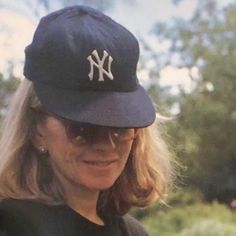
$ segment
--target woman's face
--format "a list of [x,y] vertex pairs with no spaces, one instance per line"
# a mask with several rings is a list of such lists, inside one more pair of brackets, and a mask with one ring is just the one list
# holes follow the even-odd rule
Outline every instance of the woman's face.
[[[104,130],[98,131],[101,132],[93,142],[87,143],[73,141],[68,136],[64,124],[58,119],[50,115],[43,124],[38,125],[38,129],[40,136],[38,139],[40,143],[47,148],[49,155],[49,160],[56,176],[57,176],[63,187],[73,186],[78,189],[78,188],[98,191],[106,189],[112,186],[123,170],[128,159],[133,141],[133,139],[129,139],[125,141],[115,142],[112,141]],[[129,133],[135,133],[135,129],[129,129]]]

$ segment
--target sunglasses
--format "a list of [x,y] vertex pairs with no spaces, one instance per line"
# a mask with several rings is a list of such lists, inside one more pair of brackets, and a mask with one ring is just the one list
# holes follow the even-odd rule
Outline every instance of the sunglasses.
[[72,121],[67,119],[48,112],[43,110],[43,112],[41,109],[40,113],[44,115],[53,117],[60,121],[64,126],[68,137],[77,143],[82,144],[89,143],[93,143],[97,140],[107,138],[112,142],[115,143],[119,143],[126,142],[134,140],[137,136],[138,130],[137,128],[124,128],[110,127],[94,125]]
[[113,142],[115,143],[119,143],[131,141],[135,139],[137,135],[137,129],[131,128],[124,128],[106,127],[81,123],[77,122],[65,120],[64,122],[67,134],[71,139],[82,142],[83,143],[92,143],[100,139],[109,139]]

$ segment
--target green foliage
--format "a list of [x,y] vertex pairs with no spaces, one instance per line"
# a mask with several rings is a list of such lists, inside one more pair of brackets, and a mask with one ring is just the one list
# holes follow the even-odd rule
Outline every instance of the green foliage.
[[[166,64],[187,68],[191,71],[193,67],[198,68],[199,72],[200,78],[191,77],[195,83],[195,88],[191,93],[181,92],[176,100],[180,107],[180,114],[177,120],[169,125],[169,132],[177,154],[182,160],[187,169],[183,174],[185,178],[184,182],[196,186],[202,190],[207,199],[217,199],[227,202],[236,196],[236,185],[234,184],[236,179],[236,172],[232,170],[236,163],[236,151],[235,147],[236,133],[236,51],[235,43],[236,33],[236,4],[231,4],[223,9],[217,6],[216,1],[210,0],[205,1],[199,1],[198,6],[192,18],[187,21],[176,19],[170,24],[158,24],[156,27],[156,33],[159,40],[168,40],[171,46],[167,56],[158,55],[162,58],[167,58]],[[178,60],[173,59],[178,55]]]
[[[228,236],[235,235],[235,228],[234,224],[236,219],[236,215],[226,206],[217,202],[213,202],[212,204],[208,204],[202,200],[201,194],[195,191],[179,191],[172,195],[169,204],[171,206],[161,207],[156,205],[152,206],[148,214],[141,219],[151,236],[198,236],[212,236],[210,235],[219,236]],[[221,229],[218,233],[216,229]]]
[[168,205],[172,207],[171,208],[175,207],[188,206],[189,206],[203,202],[204,199],[202,193],[199,191],[195,189],[192,189],[188,187],[189,188],[183,188],[174,192],[170,193],[168,200]]
[[236,234],[236,227],[234,224],[220,223],[222,222],[206,219],[205,220],[201,220],[198,222],[197,222],[189,228],[184,230],[179,234],[176,236],[235,236]]
[[4,78],[2,74],[0,72],[0,124],[2,119],[5,114],[7,106],[9,103],[11,97],[13,93],[16,89],[19,83],[19,79],[18,79],[12,75],[11,74],[8,78]]

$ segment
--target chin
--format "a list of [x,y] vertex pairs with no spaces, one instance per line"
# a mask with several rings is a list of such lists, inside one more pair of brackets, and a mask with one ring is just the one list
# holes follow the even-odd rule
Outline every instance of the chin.
[[104,181],[100,182],[100,181],[96,183],[95,181],[95,183],[87,184],[87,187],[92,190],[92,189],[94,190],[101,191],[106,190],[110,188],[114,185],[115,181],[114,179],[114,181],[108,180],[109,181]]

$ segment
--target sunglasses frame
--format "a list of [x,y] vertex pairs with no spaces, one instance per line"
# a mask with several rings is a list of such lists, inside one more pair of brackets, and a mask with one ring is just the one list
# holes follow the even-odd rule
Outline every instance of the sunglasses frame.
[[[95,125],[90,124],[86,123],[82,123],[64,118],[53,113],[46,111],[43,109],[36,109],[32,108],[38,113],[40,113],[46,116],[53,117],[60,121],[63,125],[65,128],[67,136],[74,142],[82,144],[86,144],[88,143],[90,144],[96,142],[96,140],[103,138],[108,138],[113,144],[117,143],[128,142],[133,140],[136,139],[138,132],[139,128],[125,128],[111,127]],[[134,131],[133,134],[126,133],[125,135],[124,131],[128,132],[129,131]],[[121,136],[123,131],[123,137]]]

